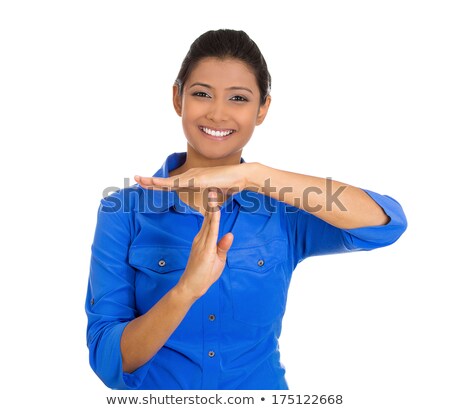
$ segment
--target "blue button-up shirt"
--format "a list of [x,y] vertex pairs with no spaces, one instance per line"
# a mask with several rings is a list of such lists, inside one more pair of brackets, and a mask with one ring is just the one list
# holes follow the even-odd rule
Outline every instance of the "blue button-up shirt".
[[[136,185],[120,190],[101,200],[92,250],[89,282],[85,307],[88,318],[87,339],[91,367],[107,386],[118,389],[288,389],[284,367],[280,362],[278,343],[291,275],[298,263],[310,256],[378,248],[394,243],[406,229],[406,219],[400,205],[392,198],[365,190],[384,210],[391,220],[387,225],[352,229],[339,229],[300,209],[257,192],[246,190],[233,194],[221,206],[219,239],[228,232],[234,233],[234,241],[228,253],[226,265],[221,276],[200,299],[193,304],[183,320],[164,345],[148,362],[132,373],[123,372],[120,345],[121,334],[130,321],[151,309],[179,280],[185,269],[193,240],[202,225],[203,215],[180,200],[177,191],[148,190]],[[186,159],[186,152],[171,154],[153,177],[168,177],[170,171],[182,165]]]

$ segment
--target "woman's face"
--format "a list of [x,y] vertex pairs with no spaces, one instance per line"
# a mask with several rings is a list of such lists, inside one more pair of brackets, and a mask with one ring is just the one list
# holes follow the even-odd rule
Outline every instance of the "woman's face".
[[200,155],[209,159],[224,159],[230,156],[240,156],[243,148],[252,136],[255,126],[263,122],[270,104],[270,96],[264,105],[260,107],[260,93],[255,76],[246,64],[236,59],[229,59],[223,60],[208,57],[200,61],[190,75],[185,83],[182,98],[178,95],[177,86],[174,86],[174,106],[177,113],[181,116],[184,132],[190,146]]

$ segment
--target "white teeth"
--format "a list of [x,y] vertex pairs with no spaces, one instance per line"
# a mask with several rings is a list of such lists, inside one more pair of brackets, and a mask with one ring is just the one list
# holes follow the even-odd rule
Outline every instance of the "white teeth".
[[216,131],[208,129],[209,128],[202,127],[201,129],[206,133],[213,136],[218,137],[224,137],[232,133],[233,132],[232,130],[226,131]]

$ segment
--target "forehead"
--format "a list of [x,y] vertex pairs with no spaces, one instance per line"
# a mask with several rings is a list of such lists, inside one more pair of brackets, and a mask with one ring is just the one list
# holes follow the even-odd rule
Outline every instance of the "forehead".
[[239,85],[242,86],[246,86],[252,89],[257,89],[257,83],[255,75],[249,66],[243,61],[235,59],[221,59],[213,57],[208,57],[199,61],[192,71],[187,81],[187,86],[195,82],[200,82],[209,84],[215,87],[226,87]]

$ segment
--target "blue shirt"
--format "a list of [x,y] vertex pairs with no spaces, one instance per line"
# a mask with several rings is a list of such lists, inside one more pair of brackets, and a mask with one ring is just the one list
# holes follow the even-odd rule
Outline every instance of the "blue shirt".
[[[339,229],[300,209],[257,192],[244,190],[229,197],[221,207],[219,239],[230,230],[234,235],[234,241],[228,253],[226,265],[221,276],[200,299],[194,303],[181,323],[164,345],[148,362],[132,373],[122,371],[120,339],[125,326],[132,320],[146,312],[177,283],[185,269],[193,240],[202,225],[203,215],[180,200],[176,191],[147,190],[137,185],[120,190],[101,200],[92,248],[89,282],[85,307],[88,319],[87,340],[91,367],[108,387],[119,389],[288,389],[284,367],[280,362],[278,343],[291,275],[298,263],[310,256],[372,249],[389,245],[396,241],[408,226],[401,206],[392,198],[365,190],[384,210],[391,220],[387,225],[352,229]],[[186,159],[186,152],[171,154],[153,176],[168,177],[170,171],[182,165]]]

